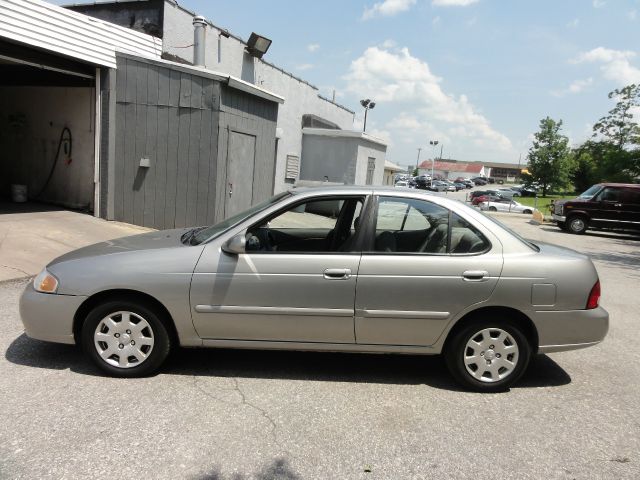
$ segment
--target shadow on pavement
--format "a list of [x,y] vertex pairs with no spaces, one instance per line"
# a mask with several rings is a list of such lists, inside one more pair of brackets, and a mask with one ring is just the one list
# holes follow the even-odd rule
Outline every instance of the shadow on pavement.
[[286,459],[282,458],[276,458],[270,464],[266,465],[260,470],[251,475],[247,475],[240,473],[235,473],[230,476],[225,476],[221,471],[220,467],[215,466],[209,472],[189,478],[193,480],[224,480],[228,479],[235,480],[244,480],[250,478],[260,480],[298,480],[302,478],[291,469]]
[[0,214],[16,214],[42,212],[62,211],[69,210],[55,205],[54,205],[32,201],[22,203],[18,203],[0,200]]
[[[590,229],[582,236],[587,237],[604,238],[628,241],[636,241],[640,242],[640,234],[633,232],[617,232],[606,230]],[[545,225],[540,228],[547,232],[563,235],[575,235],[565,231],[555,226]]]
[[[308,352],[212,349],[178,349],[169,359],[159,375],[207,376],[321,381],[410,385],[422,384],[445,390],[463,391],[450,375],[441,356]],[[85,375],[103,376],[102,372],[89,361],[77,347],[33,340],[23,334],[12,342],[5,354],[6,359],[12,363],[30,367],[60,370],[69,369],[74,372]],[[571,382],[571,377],[553,360],[545,355],[537,355],[532,358],[529,368],[515,388],[551,387],[565,385]]]

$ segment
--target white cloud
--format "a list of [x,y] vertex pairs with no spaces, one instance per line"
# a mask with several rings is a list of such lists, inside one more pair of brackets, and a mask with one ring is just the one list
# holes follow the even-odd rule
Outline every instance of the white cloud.
[[480,0],[432,0],[432,6],[442,6],[446,7],[451,6],[467,6],[478,2]]
[[567,27],[570,28],[577,28],[579,25],[580,21],[577,17],[566,24]]
[[381,45],[381,47],[385,49],[389,49],[393,48],[397,46],[397,42],[391,39],[386,39]]
[[603,0],[593,0],[592,4],[594,8],[601,8],[605,6],[606,4],[607,3]]
[[320,45],[316,43],[311,44],[307,45],[307,50],[312,53],[317,51],[320,47]]
[[315,67],[313,66],[315,65],[308,63],[304,63],[306,64],[302,64],[295,66],[296,70],[302,71],[309,70]]
[[587,52],[582,53],[577,58],[572,60],[571,63],[597,63],[601,64],[600,69],[605,78],[619,83],[621,86],[640,82],[640,69],[631,64],[631,60],[636,56],[635,52],[627,50],[615,50],[602,47],[598,47]]
[[586,79],[579,79],[573,82],[566,89],[550,92],[555,96],[560,97],[564,96],[568,94],[575,94],[579,93],[583,91],[593,83],[593,78],[590,77]]
[[376,3],[370,7],[366,7],[362,16],[363,21],[379,16],[392,16],[410,9],[416,2],[416,0],[386,0]]
[[358,58],[352,62],[349,73],[345,78],[347,82],[347,90],[363,98],[367,97],[375,99],[381,105],[385,103],[410,105],[413,117],[406,115],[403,120],[407,127],[419,129],[426,118],[442,131],[458,127],[456,134],[469,140],[504,152],[512,149],[511,142],[506,136],[492,128],[488,120],[476,110],[465,95],[456,96],[445,93],[440,86],[441,80],[431,72],[427,63],[411,55],[406,47],[394,53],[375,47],[370,47]]

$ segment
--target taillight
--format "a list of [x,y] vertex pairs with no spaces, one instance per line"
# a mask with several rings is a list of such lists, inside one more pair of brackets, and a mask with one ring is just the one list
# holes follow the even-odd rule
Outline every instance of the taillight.
[[599,301],[601,294],[600,284],[599,279],[592,288],[590,292],[586,306],[586,309],[594,309],[598,307]]

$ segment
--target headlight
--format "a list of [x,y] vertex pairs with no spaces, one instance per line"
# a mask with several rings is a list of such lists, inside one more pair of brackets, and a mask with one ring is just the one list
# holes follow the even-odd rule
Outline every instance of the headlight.
[[44,293],[56,293],[58,288],[59,283],[56,277],[49,273],[45,267],[39,275],[35,277],[33,284],[36,291]]

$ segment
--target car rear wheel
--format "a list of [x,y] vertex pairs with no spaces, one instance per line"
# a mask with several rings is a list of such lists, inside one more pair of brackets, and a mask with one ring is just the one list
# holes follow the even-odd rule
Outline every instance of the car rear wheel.
[[170,352],[171,341],[167,328],[161,319],[162,315],[151,306],[144,303],[125,300],[127,301],[109,301],[94,308],[87,316],[81,331],[81,341],[84,351],[98,367],[112,376],[121,377],[138,377],[152,374],[160,367]]
[[531,214],[533,213],[532,210],[526,209],[522,211],[524,212],[522,213],[527,214]]
[[588,222],[586,218],[577,214],[576,216],[570,217],[567,221],[567,228],[570,233],[579,234],[584,234],[588,227]]
[[497,208],[493,206],[491,206],[487,209],[490,211],[495,212],[497,211]]
[[465,387],[480,392],[494,392],[503,391],[514,385],[526,370],[531,354],[531,348],[527,339],[520,329],[510,322],[498,321],[485,321],[471,323],[457,332],[448,344],[444,352],[447,365],[454,378]]

